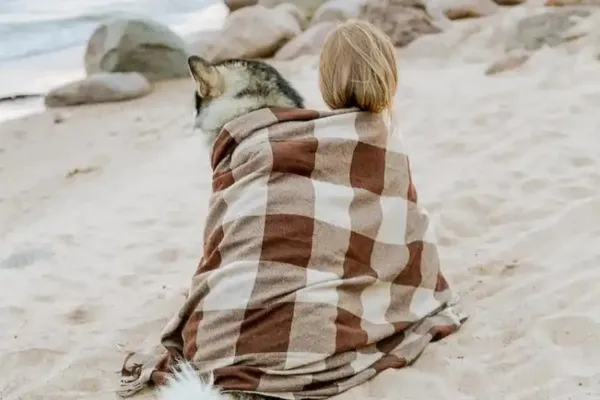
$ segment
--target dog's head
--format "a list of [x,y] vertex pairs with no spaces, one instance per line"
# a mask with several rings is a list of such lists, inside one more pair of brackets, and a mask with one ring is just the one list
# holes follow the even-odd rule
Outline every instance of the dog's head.
[[280,74],[275,68],[263,62],[246,60],[229,60],[218,63],[212,64],[197,56],[191,56],[188,60],[189,70],[197,86],[195,94],[196,119],[195,127],[199,128],[214,138],[226,123],[249,112],[267,107],[285,107],[304,108],[303,99]]

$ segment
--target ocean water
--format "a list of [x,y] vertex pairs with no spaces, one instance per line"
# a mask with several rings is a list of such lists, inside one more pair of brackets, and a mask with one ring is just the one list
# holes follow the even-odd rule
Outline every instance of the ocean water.
[[110,17],[126,14],[134,14],[154,19],[167,25],[180,33],[191,28],[195,15],[217,0],[0,0],[0,63],[56,51],[85,44],[98,23]]

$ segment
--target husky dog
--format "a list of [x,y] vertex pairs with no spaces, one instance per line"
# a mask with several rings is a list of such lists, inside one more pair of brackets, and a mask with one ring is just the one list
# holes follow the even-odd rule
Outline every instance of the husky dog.
[[196,122],[195,126],[208,134],[211,143],[225,124],[234,119],[255,110],[267,107],[285,107],[304,108],[304,100],[298,93],[280,74],[276,69],[265,63],[257,61],[234,59],[212,64],[197,56],[192,56],[187,60],[190,72],[197,85],[195,96]]
[[[211,145],[224,125],[234,119],[255,110],[267,107],[285,107],[304,108],[304,100],[298,93],[280,74],[276,69],[263,62],[237,59],[211,64],[196,55],[188,58],[190,72],[197,86],[195,96],[196,121],[195,126],[208,134]],[[192,366],[188,363],[182,363],[167,384],[159,390],[158,399],[163,400],[265,400],[270,398],[252,393],[237,392],[222,394],[212,382],[201,379]]]

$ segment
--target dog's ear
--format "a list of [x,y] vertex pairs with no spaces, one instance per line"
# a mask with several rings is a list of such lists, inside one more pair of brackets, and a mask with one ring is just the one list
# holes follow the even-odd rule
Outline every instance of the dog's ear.
[[188,59],[188,64],[191,75],[196,82],[198,95],[202,98],[212,98],[221,94],[221,81],[219,73],[215,67],[200,57],[196,56],[190,56]]

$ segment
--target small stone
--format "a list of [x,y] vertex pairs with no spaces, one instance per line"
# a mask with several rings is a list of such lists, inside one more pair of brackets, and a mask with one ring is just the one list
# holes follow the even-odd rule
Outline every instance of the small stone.
[[524,64],[529,60],[530,56],[529,54],[512,54],[514,55],[509,55],[495,62],[488,67],[485,72],[485,75],[495,75],[507,71],[516,69]]
[[139,73],[134,72],[130,73],[100,73],[88,76],[87,78],[61,86],[50,91],[45,98],[45,103],[47,107],[62,107],[107,102],[122,101],[141,97],[150,93],[152,89],[151,85],[145,77]]
[[70,171],[66,174],[66,178],[72,178],[77,175],[84,174],[88,174],[99,170],[99,168],[97,167],[91,166],[93,167],[88,167],[76,168]]
[[55,113],[53,116],[53,123],[55,124],[59,124],[63,123],[66,119],[66,115],[59,113]]

